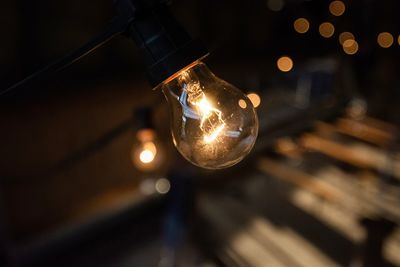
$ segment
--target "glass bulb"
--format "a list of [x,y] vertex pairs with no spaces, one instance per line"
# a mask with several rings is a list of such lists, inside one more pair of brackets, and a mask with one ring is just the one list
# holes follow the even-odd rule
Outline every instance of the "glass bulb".
[[137,132],[137,141],[134,145],[132,149],[131,155],[132,161],[136,168],[142,171],[148,172],[153,171],[157,169],[161,166],[162,162],[162,155],[163,153],[161,144],[157,140],[155,131],[151,129],[142,129]]
[[171,129],[174,143],[179,152],[189,161],[197,166],[209,169],[220,169],[232,166],[242,160],[251,150],[256,140],[258,132],[258,119],[252,103],[245,94],[232,85],[218,78],[201,61],[180,72],[162,84],[162,88],[170,106],[171,114]]

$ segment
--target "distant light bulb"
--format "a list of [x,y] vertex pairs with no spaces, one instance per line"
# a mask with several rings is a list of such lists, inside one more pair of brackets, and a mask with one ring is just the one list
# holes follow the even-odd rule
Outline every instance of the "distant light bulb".
[[142,171],[152,171],[156,169],[161,166],[162,160],[162,152],[161,145],[158,141],[156,137],[156,133],[151,129],[142,129],[137,132],[137,141],[134,145],[131,153],[132,161],[136,168]]
[[226,82],[218,78],[201,61],[182,71],[167,81],[163,83],[162,88],[170,106],[171,112],[171,131],[176,148],[186,159],[197,166],[209,169],[220,169],[229,167],[241,161],[251,150],[255,142],[258,132],[258,121],[256,113],[249,98],[238,89]]

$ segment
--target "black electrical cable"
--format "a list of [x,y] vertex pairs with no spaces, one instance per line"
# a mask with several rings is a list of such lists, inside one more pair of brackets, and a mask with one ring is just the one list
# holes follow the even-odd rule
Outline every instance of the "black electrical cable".
[[120,123],[116,126],[95,140],[86,144],[78,150],[71,153],[67,155],[62,159],[58,162],[46,169],[40,172],[33,175],[25,176],[17,176],[1,177],[0,181],[1,183],[14,182],[22,180],[34,180],[48,178],[54,176],[59,173],[67,170],[83,160],[88,158],[108,145],[113,142],[114,139],[120,136],[127,131],[133,127],[133,120],[130,118]]
[[[150,107],[160,106],[161,101],[158,99],[147,106],[144,106],[138,109],[136,107],[133,117],[123,120],[117,125],[100,136],[96,139],[86,144],[77,150],[72,152],[53,165],[35,174],[26,176],[18,176],[0,177],[0,183],[14,182],[28,179],[37,181],[37,179],[45,179],[56,175],[71,168],[82,161],[88,158],[94,154],[100,151],[116,139],[129,130],[136,130],[142,128],[154,128],[152,121],[152,117]],[[138,112],[143,112],[144,109],[146,114],[141,114],[137,118]]]
[[46,66],[40,70],[30,75],[24,79],[11,86],[4,90],[0,91],[0,96],[22,87],[30,83],[40,80],[49,76],[61,70],[82,58],[90,53],[94,50],[100,47],[116,36],[126,31],[127,28],[130,22],[131,21],[122,16],[117,16],[111,21],[104,31],[99,34],[93,38],[81,47],[60,59]]
[[169,77],[196,61],[203,58],[209,54],[204,45],[198,40],[193,40],[181,25],[175,19],[167,5],[169,1],[165,0],[115,0],[115,4],[118,14],[111,22],[105,30],[84,45],[68,55],[36,72],[19,82],[4,90],[0,91],[0,96],[37,80],[43,79],[73,63],[107,42],[117,35],[124,33],[133,40],[142,51],[144,55],[145,63],[150,84],[154,87],[164,81]]

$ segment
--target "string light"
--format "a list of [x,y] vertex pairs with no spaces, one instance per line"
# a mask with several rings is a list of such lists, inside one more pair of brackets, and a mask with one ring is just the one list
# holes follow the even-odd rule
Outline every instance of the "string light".
[[307,19],[303,18],[299,18],[294,21],[294,27],[295,31],[302,34],[307,32],[309,29],[310,24],[309,23]]
[[342,1],[338,1],[338,0],[330,3],[329,8],[330,13],[335,16],[340,16],[344,13],[346,8],[344,3]]
[[328,22],[323,22],[325,23],[320,24],[319,28],[319,32],[321,36],[325,38],[329,38],[333,36],[335,29],[332,23]]
[[261,101],[261,100],[260,96],[256,93],[250,93],[248,94],[247,95],[247,96],[250,100],[252,103],[254,107],[255,108],[256,108],[260,105]]
[[285,72],[289,72],[293,67],[293,62],[291,58],[287,56],[281,56],[277,61],[277,66],[280,71]]
[[342,46],[343,44],[346,40],[355,40],[355,39],[354,35],[350,32],[342,32],[339,36],[339,41]]
[[358,49],[358,44],[355,40],[351,39],[347,39],[349,40],[344,41],[343,46],[342,46],[345,53],[351,55],[357,53]]
[[141,171],[148,172],[154,171],[158,169],[161,165],[163,160],[163,149],[161,143],[158,141],[156,133],[153,129],[148,128],[144,129],[140,129],[136,134],[137,140],[133,146],[131,153],[131,158],[133,163],[135,167]]
[[175,146],[181,154],[189,161],[198,166],[209,169],[220,169],[229,167],[239,162],[250,152],[255,142],[258,131],[258,124],[257,115],[252,104],[245,94],[235,87],[218,78],[201,62],[195,62],[193,67],[183,70],[176,75],[173,80],[163,83],[162,89],[168,101],[171,111],[171,130]]

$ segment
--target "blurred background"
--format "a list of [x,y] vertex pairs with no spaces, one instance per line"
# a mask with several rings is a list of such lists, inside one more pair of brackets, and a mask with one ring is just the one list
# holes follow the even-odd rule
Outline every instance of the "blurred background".
[[[260,124],[258,141],[250,155],[238,165],[222,171],[206,171],[193,166],[181,158],[173,146],[169,128],[168,106],[160,90],[153,90],[146,80],[141,54],[130,39],[120,36],[73,65],[51,77],[0,97],[0,266],[309,266],[400,266],[400,148],[399,143],[400,101],[400,41],[399,0],[319,0],[252,0],[248,1],[174,0],[170,9],[193,36],[204,40],[211,52],[205,62],[216,75],[242,89],[257,108]],[[52,61],[78,47],[103,30],[114,14],[112,1],[44,0],[16,0],[2,3],[0,28],[3,37],[0,47],[0,89],[4,89]]]

